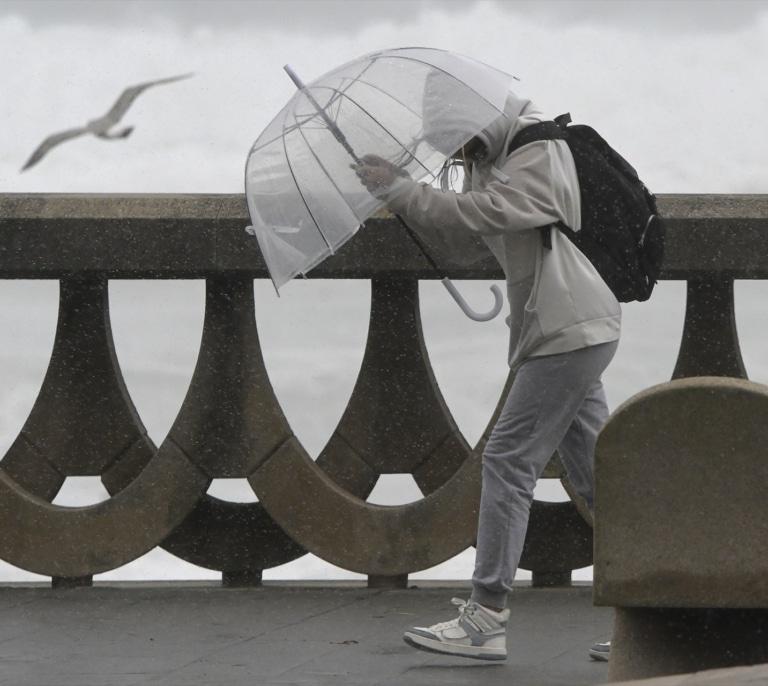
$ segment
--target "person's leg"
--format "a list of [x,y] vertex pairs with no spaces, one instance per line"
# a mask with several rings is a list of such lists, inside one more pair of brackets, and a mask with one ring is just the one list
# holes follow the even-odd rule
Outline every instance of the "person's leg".
[[[597,437],[609,414],[602,383],[598,380],[591,390],[578,414],[558,448],[558,452],[571,484],[578,495],[582,498],[590,513],[594,513],[594,454]],[[594,643],[588,653],[590,658],[595,661],[606,662],[610,660],[611,641]]]
[[590,513],[593,513],[594,501],[594,453],[598,436],[609,415],[605,394],[602,382],[598,379],[593,385],[557,449],[571,485],[578,495],[582,498]]
[[[581,451],[568,449],[569,465],[580,490],[591,500],[591,455],[588,448],[594,449],[594,439],[585,440],[583,435],[599,431],[598,418],[604,418],[599,399],[605,404],[599,378],[613,357],[618,343],[613,342],[558,355],[528,358],[521,366],[483,453],[483,477],[472,601],[490,608],[504,608],[516,572],[525,538],[533,492],[537,479],[565,436],[569,434],[568,444],[581,440],[585,448]],[[570,428],[578,416],[581,427],[590,426],[589,432]]]
[[[537,479],[568,430],[601,374],[614,355],[618,343],[609,343],[565,354],[530,359],[521,366],[484,452],[483,461],[483,479],[473,595],[469,603],[453,600],[460,606],[458,618],[428,627],[412,627],[405,632],[404,641],[413,647],[432,652],[488,660],[506,660],[506,625],[510,611],[504,608],[524,542],[532,493]],[[588,414],[596,416],[600,413],[592,408]]]

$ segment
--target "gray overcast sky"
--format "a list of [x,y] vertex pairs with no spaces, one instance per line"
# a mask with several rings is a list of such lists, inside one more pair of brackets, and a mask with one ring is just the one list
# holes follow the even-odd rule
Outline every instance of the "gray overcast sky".
[[[313,26],[324,31],[350,32],[362,26],[383,22],[406,23],[414,19],[414,15],[437,9],[465,8],[471,5],[482,4],[483,0],[0,0],[0,15],[18,14],[37,26],[59,23],[101,23],[114,24],[127,20],[135,24],[162,16],[186,28],[222,25],[257,25],[261,28],[288,29],[291,23],[297,27]],[[586,21],[660,31],[720,31],[750,23],[762,12],[768,12],[768,0],[485,0],[507,9],[511,14],[520,13],[559,26]]]
[[[689,0],[564,0],[427,0],[420,2],[397,0],[162,1],[0,0],[1,83],[19,106],[3,110],[0,175],[7,192],[133,191],[230,192],[241,189],[244,153],[293,92],[283,67],[288,61],[306,81],[360,54],[397,45],[421,45],[457,51],[521,77],[517,90],[553,114],[571,111],[576,121],[592,122],[635,163],[654,190],[668,192],[762,192],[768,179],[765,135],[756,116],[766,104],[764,65],[768,60],[768,0],[756,2]],[[124,146],[84,138],[58,151],[32,173],[19,174],[19,169],[45,135],[90,119],[106,110],[126,85],[192,71],[196,77],[142,97],[130,111],[127,123],[136,124],[136,132]],[[722,128],[725,112],[741,114],[740,125]],[[109,175],[98,172],[105,159],[113,160]],[[718,146],[701,145],[701,140],[716,139]]]

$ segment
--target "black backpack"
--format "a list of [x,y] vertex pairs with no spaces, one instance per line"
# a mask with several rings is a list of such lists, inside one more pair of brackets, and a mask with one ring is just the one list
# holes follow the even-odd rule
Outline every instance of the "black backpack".
[[568,126],[572,118],[566,113],[552,121],[541,122],[525,128],[512,139],[508,152],[538,140],[565,139],[573,155],[581,190],[581,231],[575,232],[561,222],[540,228],[545,245],[551,249],[550,230],[554,226],[567,235],[590,260],[620,302],[646,301],[650,296],[660,273],[663,254],[665,228],[656,206],[656,200],[641,181],[633,167],[620,155],[591,127],[583,125]]

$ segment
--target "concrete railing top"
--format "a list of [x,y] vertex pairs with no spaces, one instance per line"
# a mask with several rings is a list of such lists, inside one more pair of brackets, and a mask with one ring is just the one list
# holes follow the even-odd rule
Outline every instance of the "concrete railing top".
[[[0,278],[60,278],[85,273],[114,278],[202,278],[216,274],[239,274],[262,278],[268,276],[255,241],[243,231],[250,221],[243,194],[0,194]],[[768,195],[659,195],[659,209],[666,220],[668,235],[662,279],[688,279],[703,274],[752,279],[768,278]],[[394,219],[383,216],[366,221],[366,229],[310,274],[315,278],[436,278],[435,274]],[[492,258],[464,268],[455,265],[436,254],[435,259],[449,276],[460,279],[501,279],[502,273]]]

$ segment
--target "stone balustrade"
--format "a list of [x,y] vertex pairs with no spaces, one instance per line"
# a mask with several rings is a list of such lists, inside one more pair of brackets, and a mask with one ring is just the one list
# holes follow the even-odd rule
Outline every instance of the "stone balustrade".
[[[273,392],[261,354],[254,312],[253,280],[268,277],[255,242],[243,232],[249,220],[243,195],[82,195],[0,194],[0,277],[6,279],[57,279],[60,283],[59,319],[49,367],[35,404],[17,439],[0,461],[0,559],[53,579],[54,584],[88,584],[93,576],[121,566],[158,546],[193,564],[221,572],[224,585],[258,584],[263,571],[311,552],[342,568],[367,575],[370,585],[405,585],[409,574],[441,563],[473,545],[480,484],[480,455],[485,438],[470,446],[448,411],[426,355],[419,315],[419,280],[436,278],[433,271],[393,219],[382,215],[309,275],[316,278],[363,279],[371,281],[371,315],[364,359],[352,396],[336,429],[316,460],[312,460],[290,427]],[[768,196],[669,195],[658,198],[669,230],[663,279],[688,281],[686,319],[674,377],[745,377],[734,319],[734,279],[768,279]],[[109,324],[108,281],[124,279],[205,279],[205,319],[197,366],[179,414],[160,446],[150,440],[123,382]],[[574,503],[535,502],[521,567],[532,571],[534,585],[568,584],[572,571],[592,564],[592,530]],[[425,497],[407,505],[381,506],[366,501],[381,474],[411,473]],[[96,505],[72,508],[51,504],[66,477],[99,476],[112,497]],[[206,493],[212,479],[247,478],[259,501],[255,503],[228,503]],[[501,279],[501,272],[492,259],[462,268],[436,257],[446,275],[456,279]],[[555,457],[544,476],[565,479]]]

